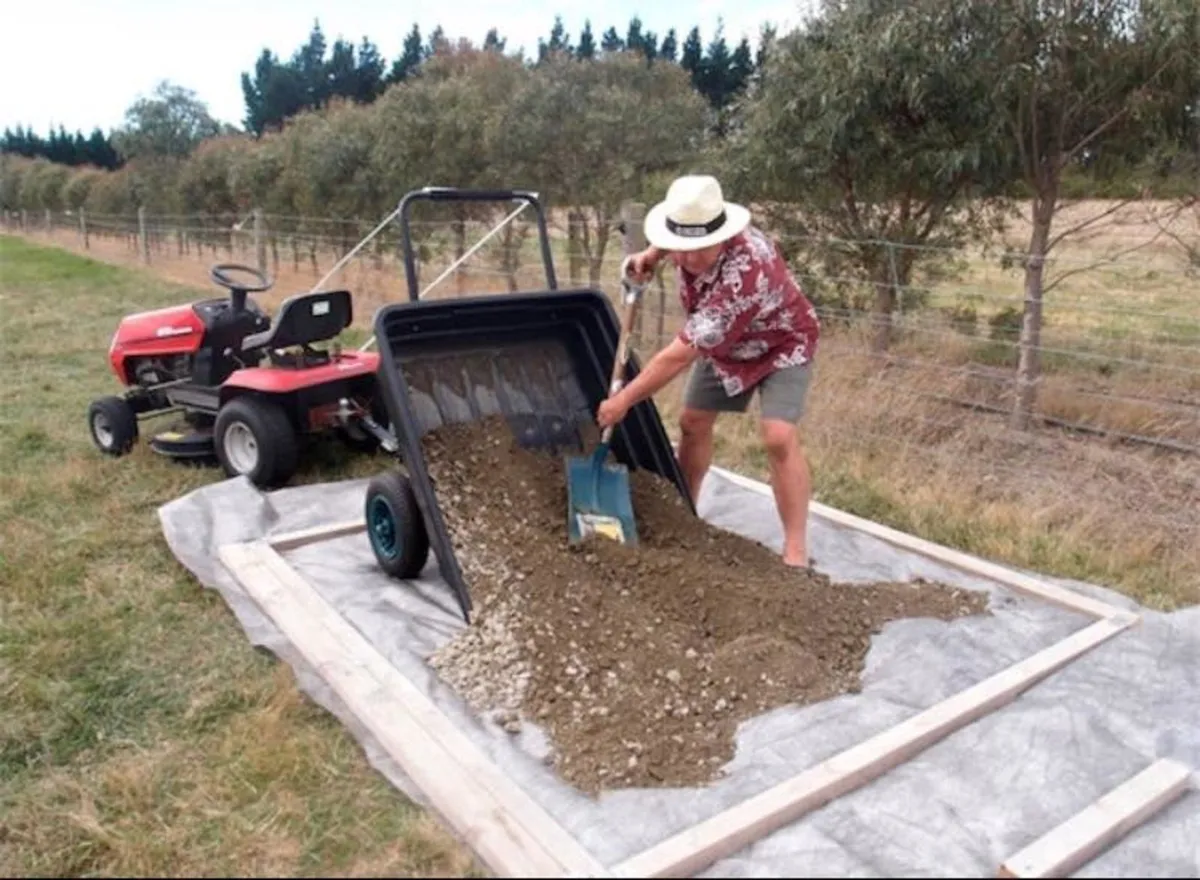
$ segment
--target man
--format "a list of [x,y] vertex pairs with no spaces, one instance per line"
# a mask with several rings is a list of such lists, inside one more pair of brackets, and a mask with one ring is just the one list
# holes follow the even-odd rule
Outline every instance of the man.
[[770,465],[771,482],[784,533],[783,562],[791,566],[808,568],[807,519],[811,489],[809,468],[795,426],[804,413],[819,329],[816,311],[797,285],[775,245],[752,224],[748,209],[725,201],[718,180],[708,175],[688,175],[673,181],[664,201],[648,212],[644,225],[649,247],[629,260],[629,272],[639,281],[648,280],[658,262],[668,254],[677,267],[686,322],[675,339],[652,357],[634,381],[602,404],[597,415],[601,429],[620,422],[631,407],[654,394],[691,365],[680,422],[681,434],[678,457],[693,498],[697,498],[712,457],[714,424],[720,412],[743,412],[756,392],[761,406],[761,435]]

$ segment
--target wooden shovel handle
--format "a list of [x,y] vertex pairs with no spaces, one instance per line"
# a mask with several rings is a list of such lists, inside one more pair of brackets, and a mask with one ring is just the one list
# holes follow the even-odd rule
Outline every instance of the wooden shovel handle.
[[[628,274],[629,257],[621,263],[621,275],[622,297],[624,304],[618,341],[608,394],[610,398],[623,388],[623,377],[629,354],[629,342],[637,311],[640,305],[644,285],[634,285]],[[600,442],[607,444],[611,438],[615,426],[604,429]]]

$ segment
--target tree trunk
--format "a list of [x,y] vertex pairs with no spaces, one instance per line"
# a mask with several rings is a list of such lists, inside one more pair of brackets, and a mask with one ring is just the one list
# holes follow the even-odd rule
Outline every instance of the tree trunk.
[[1043,288],[1045,260],[1056,198],[1053,187],[1049,192],[1041,193],[1034,199],[1031,236],[1025,272],[1024,296],[1025,300],[1019,347],[1019,357],[1016,376],[1016,395],[1009,422],[1012,428],[1023,431],[1029,428],[1041,379],[1040,340],[1043,318]]

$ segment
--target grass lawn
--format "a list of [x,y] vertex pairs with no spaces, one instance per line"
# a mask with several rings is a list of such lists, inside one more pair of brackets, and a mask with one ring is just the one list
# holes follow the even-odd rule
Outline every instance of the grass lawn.
[[[150,268],[138,268],[125,243],[92,239],[96,262],[65,250],[0,236],[0,369],[0,451],[8,465],[0,477],[0,776],[0,872],[11,875],[156,874],[460,874],[475,871],[469,853],[376,774],[339,722],[298,693],[288,667],[252,647],[218,594],[204,589],[178,564],[163,541],[156,507],[222,476],[219,471],[186,468],[158,457],[143,444],[124,460],[103,459],[90,444],[84,416],[90,399],[118,389],[105,358],[111,335],[122,314],[221,294],[203,280],[212,255],[156,256]],[[1015,435],[995,418],[920,399],[919,390],[944,391],[944,369],[922,376],[877,372],[864,363],[861,343],[830,331],[824,343],[804,430],[817,497],[828,504],[987,558],[1110,585],[1154,607],[1173,608],[1200,602],[1200,465],[1196,458],[1063,436],[1051,431]],[[718,463],[763,479],[767,474],[752,414],[722,422],[716,447]],[[364,339],[375,307],[405,294],[397,275],[368,268],[338,281],[356,292],[357,327],[348,342]],[[349,459],[335,443],[308,462],[296,482],[366,475],[380,468],[379,461]],[[1109,394],[1127,380],[1140,393],[1182,396],[1198,389],[1173,377],[1154,382],[1118,373]],[[263,301],[268,308],[316,279],[292,272]],[[664,419],[675,434],[678,382],[657,397]],[[1143,293],[1160,309],[1174,308],[1173,292]],[[1079,391],[1063,385],[1063,401],[1080,400]],[[953,361],[943,345],[934,367]]]
[[[0,875],[232,875],[461,874],[474,871],[469,854],[370,767],[358,746],[337,721],[298,692],[288,667],[252,647],[218,593],[205,589],[173,558],[161,534],[156,507],[222,476],[216,469],[192,469],[161,459],[143,444],[125,460],[104,459],[91,445],[84,419],[89,400],[118,388],[105,359],[111,333],[122,314],[213,295],[51,249],[0,236],[0,367],[5,377],[0,397],[0,632]],[[335,450],[300,476],[303,481],[370,472],[369,462],[340,463]]]

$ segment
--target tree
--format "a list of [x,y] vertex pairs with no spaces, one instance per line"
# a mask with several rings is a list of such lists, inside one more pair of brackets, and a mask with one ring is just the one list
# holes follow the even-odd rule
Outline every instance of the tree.
[[209,114],[205,103],[199,100],[194,91],[161,80],[151,97],[139,98],[126,110],[124,126],[113,134],[114,146],[125,159],[144,158],[158,158],[181,159],[189,155],[200,142],[221,132],[221,127]]
[[754,73],[754,65],[752,53],[748,39],[743,37],[732,54],[729,77],[730,81],[730,92],[735,96],[743,92],[748,85]]
[[339,37],[333,44],[330,58],[325,72],[329,97],[342,97],[354,100],[358,90],[358,73],[354,45]]
[[1054,217],[1061,204],[1063,174],[1089,157],[1094,178],[1120,171],[1120,158],[1145,153],[1147,146],[1170,136],[1166,126],[1195,95],[1187,86],[1196,84],[1196,6],[1189,0],[1002,0],[991,7],[988,41],[993,47],[991,74],[1004,90],[996,114],[1005,121],[1006,145],[1021,178],[1032,194],[1030,209],[1031,230],[1024,260],[1025,301],[1016,373],[1017,391],[1009,425],[1020,430],[1030,425],[1041,375],[1040,351],[1044,295],[1082,267],[1075,266],[1046,279],[1046,259],[1061,241],[1113,215],[1127,200],[1119,201],[1052,235]]
[[563,54],[570,54],[572,50],[561,16],[556,14],[550,34],[549,41],[538,40],[538,63],[544,62],[548,56]]
[[263,49],[256,63],[253,79],[246,73],[242,74],[241,81],[246,113],[243,123],[248,131],[258,136],[269,130],[280,128],[284,121],[308,107],[305,88],[299,73],[291,64],[281,64],[271,50]]
[[401,54],[393,64],[387,79],[387,84],[390,85],[402,82],[414,74],[420,66],[425,57],[423,39],[418,25],[414,23],[403,43]]
[[675,64],[678,48],[675,28],[670,28],[659,46],[659,58]]
[[691,83],[694,88],[700,89],[704,74],[703,66],[704,58],[704,53],[698,26],[692,28],[684,42],[679,66],[689,74]]
[[774,26],[764,24],[760,29],[759,44],[755,54],[753,65],[755,70],[761,70],[765,65],[769,56],[770,50],[775,41],[777,36],[776,29]]
[[761,203],[766,217],[786,236],[785,247],[808,263],[824,263],[827,275],[868,283],[872,291],[873,347],[878,352],[888,348],[897,291],[908,285],[916,264],[933,256],[928,249],[954,248],[984,236],[997,222],[1003,202],[995,196],[1005,179],[1003,163],[993,158],[999,130],[993,90],[982,61],[991,48],[980,35],[978,19],[987,7],[950,0],[846,0],[807,27],[779,40],[773,47],[756,92],[745,107],[745,127],[731,135],[723,154],[740,197]]
[[483,50],[500,54],[504,53],[507,40],[499,37],[497,29],[493,27],[488,30],[483,45]]
[[[514,186],[500,144],[513,135],[500,124],[510,96],[518,92],[531,74],[520,59],[460,45],[453,51],[426,62],[421,74],[402,88],[389,91],[375,104],[370,153],[371,180],[394,206],[404,192],[425,185],[492,188]],[[422,214],[448,217],[453,231],[455,257],[466,252],[466,224],[469,219],[491,215],[496,207],[458,204],[422,207]],[[428,236],[426,224],[415,224],[414,239],[419,244]],[[534,124],[532,120],[519,119],[517,128]]]
[[686,73],[672,65],[647,65],[643,57],[632,52],[607,54],[586,65],[566,58],[547,60],[512,96],[496,125],[507,135],[495,138],[495,161],[519,181],[548,193],[553,202],[566,208],[569,215],[568,235],[572,246],[572,269],[580,255],[587,261],[589,281],[595,286],[599,280],[606,250],[623,199],[640,196],[654,173],[677,168],[696,154],[703,129],[704,100],[690,88]]
[[372,102],[381,94],[384,87],[384,62],[375,44],[364,35],[359,46],[352,96],[357,102],[367,104]]
[[583,29],[580,35],[579,41],[576,48],[576,57],[582,60],[591,60],[596,55],[596,45],[590,20],[585,20]]
[[330,85],[327,65],[325,59],[327,44],[319,21],[314,21],[308,41],[296,51],[291,63],[296,72],[303,89],[305,108],[318,109],[324,106],[330,96]]
[[625,47],[624,42],[617,32],[615,28],[611,26],[602,34],[601,49],[603,53],[613,53],[622,51]]

